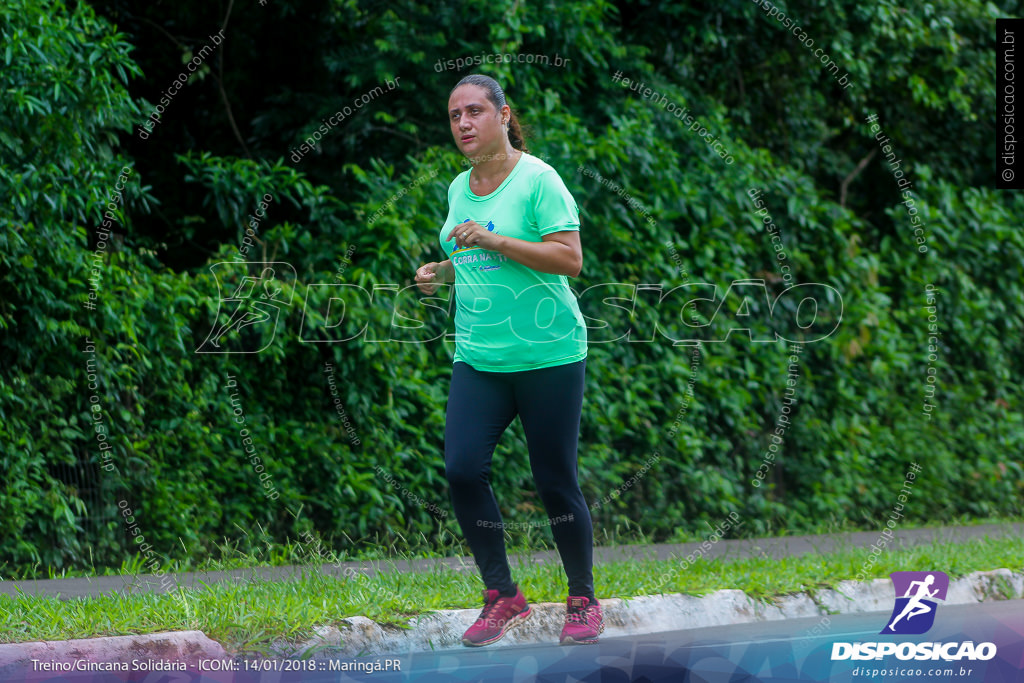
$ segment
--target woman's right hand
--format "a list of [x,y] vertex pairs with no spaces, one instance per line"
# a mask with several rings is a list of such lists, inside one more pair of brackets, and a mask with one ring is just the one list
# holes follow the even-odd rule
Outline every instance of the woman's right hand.
[[421,292],[428,296],[432,296],[437,290],[440,284],[445,282],[445,270],[442,263],[435,262],[431,262],[421,266],[417,271],[414,279]]

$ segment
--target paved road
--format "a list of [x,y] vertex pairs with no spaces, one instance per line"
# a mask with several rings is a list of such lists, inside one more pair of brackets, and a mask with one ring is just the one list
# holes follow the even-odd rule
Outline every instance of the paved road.
[[[201,582],[244,581],[256,576],[264,580],[281,580],[302,574],[303,567],[288,566],[218,572],[173,574],[176,583],[151,575],[131,575],[68,579],[28,581],[0,581],[0,594],[17,595],[19,590],[30,595],[50,595],[68,599],[112,593],[164,592],[177,586],[201,588]],[[801,536],[762,539],[724,540],[715,544],[703,556],[711,558],[771,557],[775,558],[852,548],[865,548],[878,541],[879,531],[829,535]],[[973,526],[898,530],[887,548],[910,547],[938,540],[953,542],[1000,537],[1024,538],[1024,523]],[[350,562],[322,565],[323,574],[341,576],[349,568],[371,575],[378,571],[428,571],[441,563],[455,570],[477,572],[471,557],[385,562]],[[698,549],[699,543],[685,544],[632,545],[595,548],[595,563],[629,559],[682,557]],[[523,560],[542,563],[558,561],[557,553],[550,551],[533,554]]]

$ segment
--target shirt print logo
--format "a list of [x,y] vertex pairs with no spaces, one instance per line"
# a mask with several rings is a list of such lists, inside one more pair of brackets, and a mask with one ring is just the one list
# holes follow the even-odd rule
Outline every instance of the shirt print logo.
[[949,577],[942,571],[920,572],[894,572],[890,575],[897,597],[888,625],[879,633],[888,634],[917,635],[926,633],[933,625],[937,606],[936,600],[946,600],[949,583]]
[[[500,269],[501,265],[492,261],[503,261],[508,258],[502,254],[482,249],[479,245],[454,249],[451,256],[453,264],[462,266],[470,270],[487,271]],[[495,228],[493,222],[489,220],[485,226],[487,230],[500,234]],[[459,223],[465,223],[472,219],[467,217]],[[464,252],[479,252],[468,254]]]

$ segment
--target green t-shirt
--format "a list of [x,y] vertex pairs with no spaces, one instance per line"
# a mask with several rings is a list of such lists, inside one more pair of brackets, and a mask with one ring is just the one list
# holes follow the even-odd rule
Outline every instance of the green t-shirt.
[[477,370],[507,372],[536,369],[579,361],[587,356],[586,324],[566,276],[538,272],[497,252],[474,247],[455,250],[455,239],[444,241],[455,226],[470,219],[498,234],[532,242],[542,242],[542,236],[556,231],[579,230],[578,206],[555,169],[536,157],[524,152],[500,187],[484,197],[475,196],[469,189],[469,169],[457,176],[448,189],[449,214],[439,236],[440,245],[455,267],[456,347],[453,362],[464,361]]

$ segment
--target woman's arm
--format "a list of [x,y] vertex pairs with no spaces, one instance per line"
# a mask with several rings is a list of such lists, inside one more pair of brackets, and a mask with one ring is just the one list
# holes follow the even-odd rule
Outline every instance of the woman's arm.
[[435,270],[437,283],[449,283],[455,281],[455,274],[453,265],[450,259],[446,259],[445,261],[439,262]]
[[495,250],[517,262],[541,272],[578,278],[582,268],[582,250],[578,230],[567,230],[554,232],[543,236],[541,242],[532,242],[512,237],[497,235],[500,239]]

